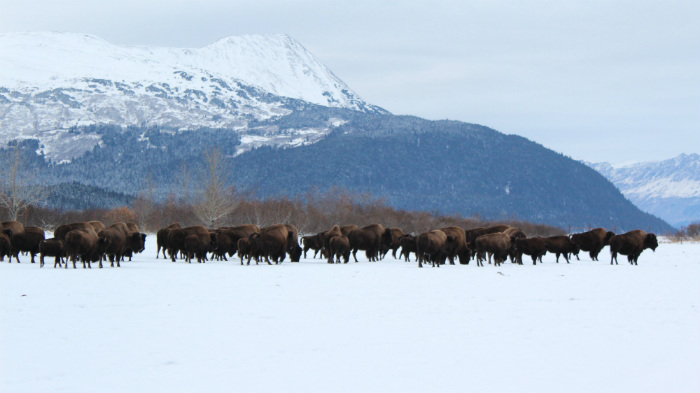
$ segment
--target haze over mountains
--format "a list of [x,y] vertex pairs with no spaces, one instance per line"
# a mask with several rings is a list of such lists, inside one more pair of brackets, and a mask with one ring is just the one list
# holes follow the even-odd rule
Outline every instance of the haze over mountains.
[[[426,120],[408,116],[395,116],[365,101],[294,40],[285,35],[228,37],[201,49],[119,47],[92,36],[61,33],[18,33],[0,35],[0,144],[19,139],[27,161],[40,172],[40,181],[55,186],[54,204],[64,207],[83,208],[85,201],[71,202],[68,190],[87,189],[134,196],[143,190],[146,177],[153,183],[157,199],[180,192],[181,165],[186,162],[194,173],[202,164],[202,155],[216,146],[230,159],[229,180],[238,187],[254,190],[262,197],[281,194],[293,196],[337,186],[385,198],[393,206],[414,210],[426,210],[496,219],[521,219],[561,226],[603,226],[621,229],[642,228],[665,232],[673,230],[668,224],[635,208],[606,178],[582,164],[521,137],[503,134],[483,126],[459,122]],[[102,205],[111,203],[96,197]]]

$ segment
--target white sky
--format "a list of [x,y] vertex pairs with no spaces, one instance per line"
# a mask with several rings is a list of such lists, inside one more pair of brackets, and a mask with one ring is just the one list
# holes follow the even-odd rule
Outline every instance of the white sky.
[[78,0],[0,0],[0,32],[21,31],[64,31],[93,34],[115,44],[180,47],[202,47],[228,35],[286,33],[306,47],[365,100],[397,114],[408,114],[430,119],[450,119],[486,125],[504,133],[521,135],[576,159],[617,163],[668,159],[681,153],[700,153],[700,1],[597,1],[462,1],[434,0],[423,2],[396,1],[168,0],[122,0],[118,1]]

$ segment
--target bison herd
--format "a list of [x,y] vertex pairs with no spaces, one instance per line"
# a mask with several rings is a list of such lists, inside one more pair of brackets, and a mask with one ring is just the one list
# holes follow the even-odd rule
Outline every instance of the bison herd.
[[116,261],[118,267],[125,256],[131,258],[132,254],[142,252],[145,248],[146,234],[139,232],[139,227],[132,223],[115,223],[107,227],[99,221],[84,222],[61,225],[55,229],[53,238],[46,239],[44,229],[37,227],[25,227],[17,221],[2,222],[2,234],[0,234],[0,261],[7,255],[11,263],[13,256],[19,264],[19,252],[31,254],[31,262],[35,263],[35,254],[40,254],[39,266],[44,267],[44,257],[54,257],[54,267],[68,266],[70,261],[76,269],[76,264],[79,260],[84,266],[90,268],[92,263],[98,263],[101,269],[103,261],[109,260],[112,267]]
[[[498,266],[510,258],[511,263],[523,264],[523,255],[530,256],[534,265],[547,253],[555,254],[557,264],[562,256],[567,263],[581,251],[588,252],[592,260],[597,261],[600,251],[606,246],[610,247],[612,264],[617,264],[617,254],[627,255],[629,263],[636,265],[642,251],[648,248],[655,250],[658,246],[656,235],[638,229],[621,235],[599,228],[569,236],[529,237],[520,229],[507,225],[501,225],[466,230],[456,226],[435,229],[415,235],[404,233],[400,228],[386,228],[379,223],[360,228],[355,225],[335,225],[328,230],[313,235],[301,237],[301,246],[297,227],[289,224],[278,224],[262,228],[252,224],[212,229],[201,226],[182,227],[177,222],[157,231],[157,259],[161,255],[175,263],[179,259],[204,263],[210,259],[225,260],[237,254],[241,264],[283,262],[288,254],[291,262],[296,262],[311,249],[315,259],[319,254],[330,263],[348,263],[351,257],[357,262],[357,251],[364,251],[368,262],[378,262],[391,250],[393,257],[409,261],[412,253],[420,268],[425,264],[435,267],[448,263],[454,265],[456,260],[461,264],[467,264],[474,259],[479,267],[486,261]],[[2,222],[0,237],[0,261],[6,256],[19,262],[19,253],[29,253],[33,264],[35,255],[40,254],[40,267],[44,266],[44,257],[54,257],[54,267],[68,267],[69,261],[75,269],[78,261],[89,269],[92,263],[98,263],[100,269],[108,259],[112,267],[144,250],[146,236],[135,224],[118,222],[108,226],[98,221],[72,223],[59,226],[54,232],[54,237],[46,240],[44,229],[37,227],[25,227],[17,221]]]

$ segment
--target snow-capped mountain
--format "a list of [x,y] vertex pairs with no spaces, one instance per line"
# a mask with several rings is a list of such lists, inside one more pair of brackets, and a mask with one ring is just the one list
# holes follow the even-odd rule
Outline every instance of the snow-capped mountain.
[[622,166],[613,166],[608,163],[587,163],[601,173],[618,187],[625,196],[643,210],[659,216],[675,226],[679,227],[694,221],[700,221],[700,154],[682,154],[675,158],[658,162],[648,162]]
[[[236,129],[246,136],[251,121],[262,121],[290,114],[298,100],[311,104],[369,112],[387,113],[382,109],[365,102],[300,44],[287,35],[237,36],[225,38],[205,47],[193,49],[116,46],[94,36],[69,33],[42,33],[0,33],[0,145],[14,139],[38,138],[45,148],[45,155],[54,161],[68,160],[91,148],[100,141],[91,135],[68,135],[62,131],[71,127],[91,124],[154,125],[183,129],[194,129],[203,127]],[[322,138],[330,129],[306,130],[307,139]],[[267,132],[270,143],[274,143],[274,133]]]

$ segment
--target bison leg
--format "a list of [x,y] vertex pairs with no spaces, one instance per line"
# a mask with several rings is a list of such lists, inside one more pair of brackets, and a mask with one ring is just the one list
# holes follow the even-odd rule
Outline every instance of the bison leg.
[[356,254],[358,250],[359,249],[355,249],[352,251],[352,255],[356,263],[358,262],[356,255]]

